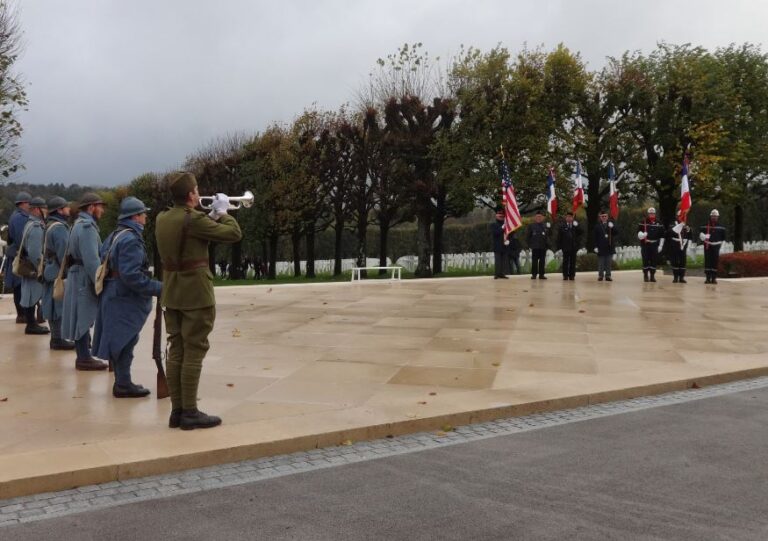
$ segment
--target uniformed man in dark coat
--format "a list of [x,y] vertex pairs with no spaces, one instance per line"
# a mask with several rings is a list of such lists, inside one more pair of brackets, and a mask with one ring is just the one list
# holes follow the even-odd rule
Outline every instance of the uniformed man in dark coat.
[[520,274],[520,256],[521,246],[517,236],[517,230],[512,230],[507,236],[508,245],[506,245],[507,263],[508,267],[507,268],[510,274]]
[[655,276],[657,268],[658,255],[663,249],[665,234],[665,230],[662,224],[658,223],[656,219],[656,209],[652,207],[648,209],[646,218],[638,225],[637,236],[641,244],[641,253],[642,257],[644,282],[656,282]]
[[6,262],[6,267],[3,274],[4,278],[4,289],[13,291],[13,297],[17,315],[16,319],[16,323],[27,323],[25,312],[20,304],[21,294],[21,279],[13,274],[12,270],[12,263],[14,259],[23,235],[24,228],[29,218],[29,212],[31,196],[28,192],[23,191],[16,194],[15,201],[16,208],[10,217],[8,229],[8,244]]
[[529,224],[527,231],[527,243],[532,255],[531,279],[536,279],[537,275],[539,279],[546,279],[545,272],[546,253],[548,246],[548,239],[550,227],[550,223],[544,223],[544,215],[542,211],[537,211],[533,223]]
[[568,212],[565,217],[565,221],[560,224],[558,238],[558,247],[562,253],[562,268],[563,280],[575,280],[577,252],[581,244],[581,238],[583,233],[577,221],[574,220],[574,216],[572,212]]
[[611,275],[613,254],[615,254],[615,239],[618,238],[618,230],[613,221],[609,220],[608,214],[605,210],[601,210],[599,214],[599,220],[593,231],[594,239],[594,250],[598,257],[598,281],[612,281]]
[[197,407],[197,395],[202,363],[209,346],[208,336],[213,327],[215,316],[215,300],[212,275],[209,269],[208,242],[235,243],[243,237],[236,220],[227,214],[230,202],[225,194],[217,194],[209,214],[194,210],[200,202],[196,178],[190,172],[170,173],[166,178],[175,205],[158,216],[156,226],[157,245],[163,268],[163,287],[161,302],[165,309],[165,320],[169,344],[167,364],[167,377],[172,407],[169,424],[173,428],[180,427],[186,430],[212,427],[221,424],[221,418],[200,412]]
[[711,284],[716,284],[720,250],[723,243],[726,239],[726,228],[718,224],[719,218],[719,213],[717,209],[713,209],[710,214],[710,218],[708,223],[700,228],[699,238],[704,243],[704,263],[706,279],[704,283]]
[[507,279],[507,273],[505,257],[508,242],[504,238],[504,221],[505,217],[503,209],[496,209],[496,218],[491,227],[493,239],[494,261],[494,279]]
[[69,235],[68,219],[70,215],[70,206],[64,198],[56,196],[48,200],[48,213],[46,229],[44,250],[45,264],[43,274],[43,280],[44,290],[42,302],[42,309],[43,315],[49,322],[51,331],[50,350],[74,350],[74,342],[62,339],[61,322],[63,307],[62,301],[53,299],[54,283],[59,273],[60,267],[64,259]]
[[40,270],[42,266],[45,225],[45,212],[47,208],[45,200],[41,197],[33,197],[30,202],[29,217],[22,233],[22,238],[19,248],[22,257],[35,269],[34,274],[26,276],[20,276],[21,284],[21,295],[19,303],[24,311],[26,322],[25,334],[36,335],[47,335],[50,330],[46,327],[38,324],[35,309],[38,303],[42,298],[44,290],[40,274]]
[[677,222],[668,229],[666,246],[668,251],[670,263],[673,273],[673,283],[687,283],[685,277],[687,266],[687,249],[692,236],[691,228],[684,222]]

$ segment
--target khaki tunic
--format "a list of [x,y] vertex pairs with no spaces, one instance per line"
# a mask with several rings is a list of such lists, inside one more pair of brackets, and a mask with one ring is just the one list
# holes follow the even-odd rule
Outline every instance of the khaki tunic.
[[[161,303],[164,307],[179,310],[190,310],[214,306],[213,276],[207,265],[209,242],[235,243],[243,237],[237,220],[226,214],[217,222],[211,219],[204,213],[185,206],[176,205],[158,216],[156,226],[156,237],[158,249],[163,265],[163,286]],[[170,270],[179,268],[179,250],[185,213],[191,215],[184,251],[181,255],[181,270]],[[184,269],[195,265],[199,265],[194,268]]]

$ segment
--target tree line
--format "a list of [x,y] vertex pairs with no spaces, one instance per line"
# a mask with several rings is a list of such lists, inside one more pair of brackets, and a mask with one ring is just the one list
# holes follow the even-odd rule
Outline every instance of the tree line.
[[[197,175],[201,193],[239,195],[249,188],[257,197],[253,208],[236,214],[245,232],[245,240],[231,248],[232,267],[236,274],[244,255],[264,255],[272,278],[281,245],[288,242],[298,275],[300,260],[307,260],[306,276],[313,277],[318,235],[334,234],[334,273],[340,273],[345,241],[351,233],[358,262],[374,251],[385,264],[393,230],[412,224],[418,259],[416,275],[424,278],[443,271],[446,225],[482,207],[492,208],[500,203],[499,165],[503,149],[522,210],[527,214],[543,207],[547,169],[554,167],[561,210],[569,209],[576,161],[581,163],[589,203],[578,217],[591,229],[607,200],[609,164],[615,167],[623,209],[653,203],[664,223],[675,221],[683,157],[689,154],[691,191],[695,202],[710,201],[731,215],[736,249],[743,247],[745,212],[750,208],[764,208],[768,187],[768,59],[756,44],[731,45],[710,51],[700,47],[662,43],[649,53],[627,52],[594,71],[577,54],[561,44],[552,50],[524,48],[516,54],[501,46],[485,51],[470,46],[446,63],[431,57],[418,42],[377,61],[366,83],[337,111],[310,106],[288,123],[274,123],[256,134],[234,134],[215,140],[189,155],[183,167]],[[151,200],[157,210],[167,204],[161,173],[145,173],[117,191]]]

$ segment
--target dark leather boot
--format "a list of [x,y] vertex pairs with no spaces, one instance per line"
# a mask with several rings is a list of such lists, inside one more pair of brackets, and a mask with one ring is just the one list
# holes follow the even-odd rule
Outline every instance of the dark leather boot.
[[673,283],[678,283],[679,281],[679,271],[677,270],[673,270],[673,277],[674,275]]
[[172,409],[169,419],[169,428],[179,428],[181,419],[182,411],[181,409]]
[[75,345],[73,341],[64,340],[64,339],[59,338],[57,339],[51,339],[50,344],[50,350],[71,350],[75,349]]
[[650,273],[650,282],[656,282],[655,275],[656,271],[655,270],[651,270]]
[[46,335],[50,333],[50,330],[46,327],[37,324],[29,325],[29,323],[25,329],[25,334],[30,335]]
[[150,390],[143,387],[143,386],[132,383],[125,386],[117,385],[116,382],[113,386],[113,396],[116,398],[136,398],[145,397],[150,394]]
[[183,409],[181,414],[180,427],[183,430],[191,430],[199,428],[210,428],[220,425],[222,421],[220,417],[205,414],[196,408],[194,409]]
[[87,359],[77,359],[75,366],[76,370],[87,371],[99,371],[108,369],[108,364],[102,361],[92,357]]
[[679,282],[682,283],[687,283],[687,281],[685,279],[685,275],[686,271],[684,270],[680,270],[679,275]]
[[649,282],[649,278],[648,274],[649,274],[647,270],[643,270],[644,282]]
[[25,324],[27,323],[26,318],[26,316],[22,314],[17,314],[16,320],[16,324]]

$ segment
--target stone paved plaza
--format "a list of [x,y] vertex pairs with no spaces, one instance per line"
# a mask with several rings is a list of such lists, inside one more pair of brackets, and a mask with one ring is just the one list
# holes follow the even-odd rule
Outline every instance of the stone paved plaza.
[[[562,282],[557,274],[544,283],[522,276],[503,281],[482,278],[217,288],[218,317],[200,388],[200,409],[223,416],[224,426],[208,431],[181,432],[167,429],[168,400],[113,400],[109,374],[75,372],[72,352],[49,352],[47,337],[25,337],[22,326],[14,324],[10,296],[0,301],[0,401],[0,498],[138,477],[411,432],[624,398],[768,373],[768,279],[724,281],[714,288],[693,277],[685,287],[663,277],[657,284],[644,284],[639,272],[621,272],[613,283],[597,282],[593,274],[580,274],[575,282]],[[154,389],[150,320],[137,349],[133,379]]]

